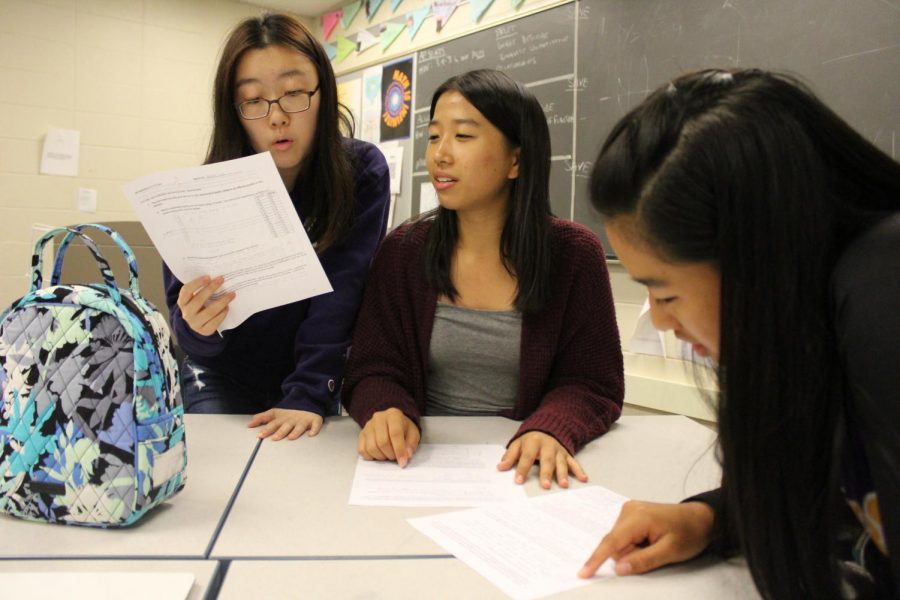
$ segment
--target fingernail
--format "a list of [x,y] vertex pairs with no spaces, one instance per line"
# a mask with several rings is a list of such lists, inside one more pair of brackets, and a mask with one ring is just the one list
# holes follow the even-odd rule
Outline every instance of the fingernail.
[[515,482],[518,484],[522,484],[524,481],[524,477],[521,475],[517,475],[515,479]]
[[619,575],[629,575],[633,572],[633,568],[630,562],[617,562],[615,568],[615,572]]
[[402,468],[406,467],[407,461],[406,457],[402,456],[398,458],[398,463],[401,468]]
[[541,484],[544,489],[549,489],[550,487],[550,481],[545,479],[546,480],[542,480]]
[[568,487],[569,483],[568,479],[564,478],[560,483],[561,486],[564,487]]
[[586,565],[582,567],[582,569],[578,572],[578,576],[581,578],[587,578],[591,576],[587,565]]

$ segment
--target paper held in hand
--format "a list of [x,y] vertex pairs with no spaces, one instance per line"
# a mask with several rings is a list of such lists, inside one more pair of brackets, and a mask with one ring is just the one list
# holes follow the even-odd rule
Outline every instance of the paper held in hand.
[[176,277],[185,283],[203,275],[225,277],[221,294],[234,291],[236,296],[229,306],[228,315],[219,327],[220,332],[236,327],[256,312],[330,292],[332,288],[280,177],[271,155],[267,152],[240,159],[153,174],[125,184],[123,190],[161,256]]

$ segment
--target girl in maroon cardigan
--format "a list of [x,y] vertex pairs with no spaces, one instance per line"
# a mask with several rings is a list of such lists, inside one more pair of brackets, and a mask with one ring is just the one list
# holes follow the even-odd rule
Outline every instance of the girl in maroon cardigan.
[[497,414],[524,421],[497,467],[504,471],[516,467],[516,483],[523,483],[535,460],[540,462],[540,483],[548,489],[554,476],[561,487],[567,487],[569,472],[584,482],[587,478],[574,456],[578,449],[607,430],[620,414],[624,390],[623,362],[604,253],[596,236],[584,227],[552,217],[549,202],[550,143],[546,119],[537,98],[503,73],[481,69],[452,78],[437,89],[432,98],[426,160],[441,206],[425,217],[398,229],[383,242],[372,268],[357,323],[343,391],[344,405],[361,427],[358,450],[365,460],[394,460],[405,467],[419,443],[421,414]]

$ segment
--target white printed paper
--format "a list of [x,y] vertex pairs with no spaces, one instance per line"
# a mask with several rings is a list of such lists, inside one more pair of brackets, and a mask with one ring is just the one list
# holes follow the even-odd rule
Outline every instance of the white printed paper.
[[79,188],[78,193],[78,211],[95,213],[97,209],[97,196],[98,198],[97,190],[88,188]]
[[30,600],[56,600],[62,598],[69,600],[118,600],[125,597],[131,600],[184,600],[189,594],[194,581],[193,573],[175,572],[100,572],[96,571],[74,572],[62,572],[44,571],[37,572],[0,573],[0,588],[6,598],[26,598]]
[[76,130],[54,129],[49,129],[44,139],[40,169],[40,174],[72,176],[78,176],[79,158],[79,150],[80,132]]
[[[412,525],[494,584],[511,597],[520,600],[534,599],[590,584],[592,580],[580,579],[577,573],[615,522],[626,498],[600,486],[590,486],[574,490],[568,490],[523,500],[408,520]],[[593,581],[615,576],[611,560],[601,566]]]
[[349,501],[350,505],[385,506],[452,507],[457,506],[468,507],[525,498],[526,494],[522,486],[514,483],[512,471],[501,472],[496,468],[506,449],[500,445],[423,444],[419,446],[406,468],[401,468],[396,462],[358,460]]
[[419,210],[419,214],[425,213],[438,207],[439,203],[438,197],[433,185],[430,180],[420,184]]
[[124,191],[164,261],[180,281],[187,282],[204,275],[225,277],[221,294],[233,291],[237,294],[219,331],[232,329],[257,312],[332,291],[331,286],[297,214],[270,154],[266,152],[239,159],[160,173],[140,178],[123,186]]
[[389,169],[390,179],[390,193],[393,195],[400,194],[402,165],[403,161],[403,147],[395,141],[378,144],[379,149],[385,157]]
[[662,331],[657,330],[653,324],[650,312],[649,298],[644,302],[637,320],[631,337],[628,344],[629,351],[633,353],[654,355],[666,357],[666,348],[664,334]]

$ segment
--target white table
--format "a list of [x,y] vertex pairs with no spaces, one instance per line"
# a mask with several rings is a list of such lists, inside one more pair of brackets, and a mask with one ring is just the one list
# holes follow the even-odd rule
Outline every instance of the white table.
[[[97,573],[97,585],[102,587],[103,581],[101,573],[115,572],[120,573],[175,573],[188,572],[194,576],[194,582],[187,599],[192,600],[203,600],[219,564],[215,561],[140,560],[0,560],[0,573],[29,573],[33,572],[48,573],[76,572],[81,573]],[[89,589],[85,597],[93,597]]]
[[[320,435],[291,442],[263,442],[210,557],[214,558],[269,557],[298,558],[353,557],[357,558],[447,556],[446,551],[407,523],[407,518],[445,512],[448,508],[350,507],[348,500],[357,459],[356,444],[359,427],[349,418],[329,420]],[[658,501],[675,501],[715,486],[720,472],[713,455],[714,432],[682,416],[623,416],[610,432],[588,445],[576,456],[594,483],[601,484],[625,496]],[[505,444],[516,431],[520,423],[497,417],[426,417],[423,422],[423,443],[482,443]],[[524,486],[530,497],[545,493],[532,475]],[[573,488],[583,485],[571,479]]]
[[[385,600],[456,600],[462,598],[476,598],[480,600],[499,600],[508,597],[464,563],[453,558],[374,560],[354,561],[332,560],[233,561],[225,577],[218,600],[313,598]],[[621,600],[657,598],[694,600],[727,598],[731,600],[759,599],[748,571],[741,561],[725,563],[706,558],[689,563],[670,567],[642,576],[608,579],[552,596],[567,600],[606,598]]]
[[205,558],[209,547],[238,481],[245,470],[257,442],[254,431],[246,429],[247,416],[232,415],[186,415],[186,437],[188,457],[187,480],[184,489],[174,497],[151,511],[134,526],[123,529],[101,529],[30,522],[7,515],[0,515],[0,558],[83,558],[106,557],[119,559],[152,557]]
[[[406,523],[407,518],[447,511],[440,508],[357,507],[347,505],[355,468],[358,427],[349,419],[330,419],[319,436],[291,442],[264,441],[250,464],[257,443],[254,431],[246,429],[247,416],[187,415],[189,465],[186,489],[131,529],[105,530],[30,523],[6,516],[0,517],[0,571],[191,571],[197,580],[190,598],[199,598],[217,586],[216,562],[183,558],[232,558],[220,598],[268,597],[392,598],[503,598],[499,590]],[[672,502],[715,485],[720,472],[713,455],[714,433],[681,416],[624,416],[609,433],[585,447],[577,456],[593,482],[628,496]],[[560,595],[564,598],[586,598],[607,589],[610,597],[756,598],[745,566],[705,560],[675,567],[646,576],[605,581]],[[437,417],[424,419],[424,443],[506,443],[519,423],[501,418]],[[216,532],[243,473],[247,476],[217,538]],[[533,475],[524,487],[530,496],[545,494]]]

